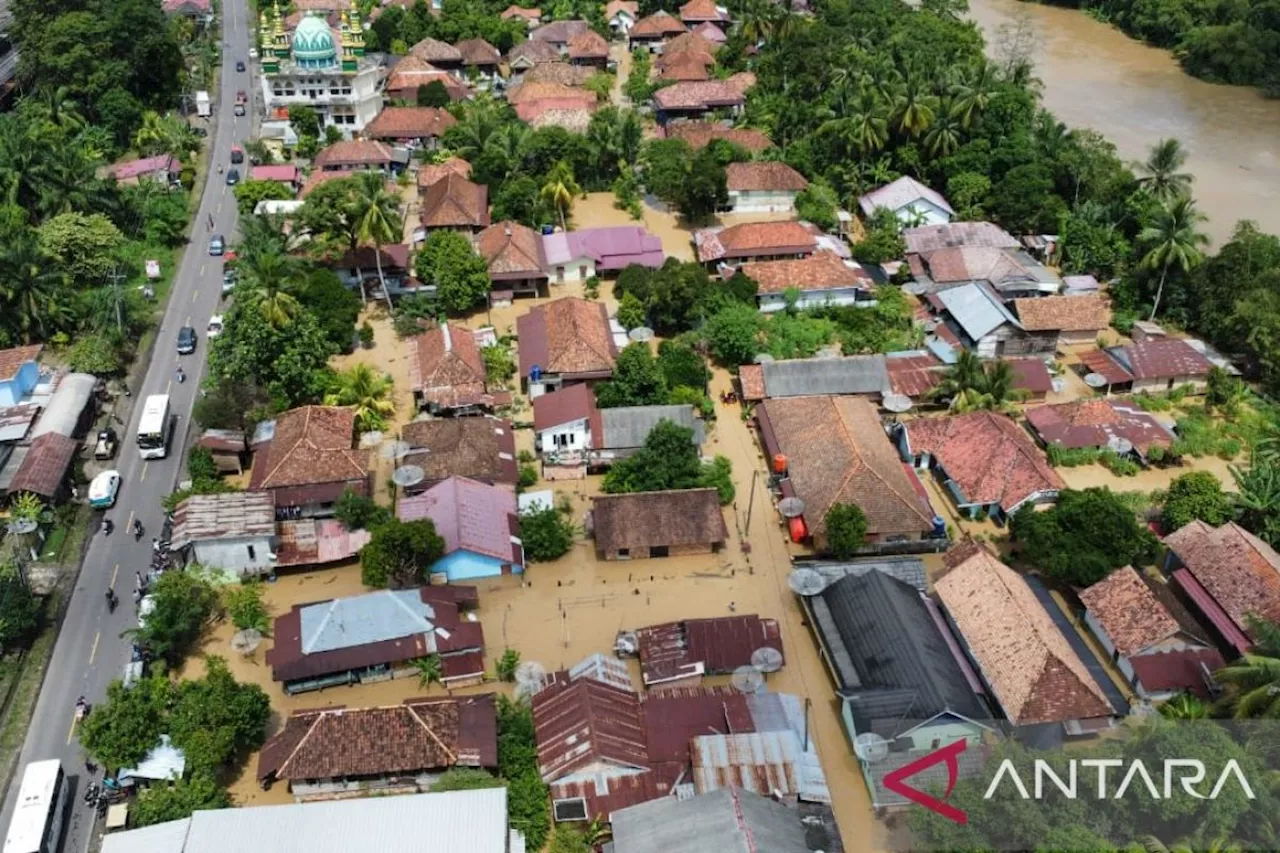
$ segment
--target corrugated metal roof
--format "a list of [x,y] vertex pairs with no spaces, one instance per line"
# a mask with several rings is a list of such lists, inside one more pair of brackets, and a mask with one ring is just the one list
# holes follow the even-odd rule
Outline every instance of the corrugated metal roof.
[[977,284],[967,284],[937,292],[936,296],[957,323],[974,342],[979,340],[1007,323],[1017,326],[1018,322],[999,299],[994,297],[988,290]]
[[653,405],[600,409],[603,430],[602,449],[640,448],[650,432],[661,420],[669,420],[680,426],[694,430],[693,441],[700,447],[704,439],[702,422],[695,417],[691,405]]
[[93,375],[79,373],[71,373],[62,378],[31,433],[32,438],[51,432],[70,437],[74,435],[76,426],[85,408],[91,400],[97,380]]
[[861,355],[829,359],[799,359],[770,362],[763,365],[764,384],[767,398],[832,394],[881,394],[891,388],[884,355]]
[[271,538],[276,533],[274,503],[270,492],[239,492],[224,494],[194,495],[181,502],[175,510],[172,543],[174,548],[181,548],[198,541],[237,538]]
[[776,792],[785,797],[800,797],[810,801],[830,802],[830,795],[816,755],[804,753],[796,735],[789,731],[722,735],[708,735],[692,738],[690,745],[694,782],[699,794],[731,786],[738,787],[766,796]]
[[397,639],[419,634],[434,635],[434,611],[430,604],[422,601],[418,589],[384,590],[354,597],[337,599],[302,608],[300,614],[304,653],[311,654]]
[[806,830],[797,811],[750,792],[731,789],[724,789],[686,799],[666,797],[617,811],[612,816],[614,853],[703,853],[714,850],[723,853],[807,853],[811,848],[806,842]]

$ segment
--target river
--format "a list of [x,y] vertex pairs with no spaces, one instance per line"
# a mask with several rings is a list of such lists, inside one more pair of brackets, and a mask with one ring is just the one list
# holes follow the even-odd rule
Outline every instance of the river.
[[1078,11],[1010,0],[969,0],[970,14],[987,37],[989,54],[996,55],[998,28],[1025,14],[1035,35],[1035,74],[1043,83],[1043,105],[1069,126],[1094,128],[1109,137],[1124,160],[1142,159],[1150,145],[1163,136],[1180,138],[1189,152],[1188,168],[1195,176],[1194,193],[1203,212],[1210,217],[1205,229],[1216,245],[1225,242],[1238,219],[1253,219],[1266,231],[1280,233],[1280,100],[1266,100],[1253,89],[1211,84],[1185,74],[1169,52],[1150,47]]

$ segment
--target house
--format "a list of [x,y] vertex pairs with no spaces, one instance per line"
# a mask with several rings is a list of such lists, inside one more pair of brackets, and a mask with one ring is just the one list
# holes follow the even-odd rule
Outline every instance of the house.
[[[5,495],[12,496],[27,492],[35,495],[48,503],[60,502],[67,494],[67,478],[79,447],[79,442],[67,435],[51,431],[33,437],[29,444],[15,446],[9,455],[0,478],[0,485]],[[7,477],[7,486],[2,482]]]
[[422,468],[425,476],[421,483],[407,489],[408,493],[420,491],[452,476],[463,476],[470,479],[514,489],[518,478],[514,435],[510,422],[492,416],[449,418],[413,421],[401,429],[401,439],[410,447],[402,463]]
[[945,248],[978,247],[1015,250],[1021,248],[1021,242],[994,223],[984,222],[954,222],[905,228],[901,233],[905,243],[907,255],[926,254]]
[[568,296],[534,308],[517,319],[517,334],[520,341],[519,354],[520,378],[525,382],[531,399],[566,385],[611,378],[618,354],[605,306],[601,303]]
[[571,133],[581,135],[586,133],[590,126],[592,114],[590,109],[580,106],[556,106],[537,101],[535,104],[525,105],[523,109],[529,116],[528,121],[529,126],[535,129],[554,127],[561,128]]
[[958,337],[961,344],[983,358],[991,359],[1009,355],[1052,355],[1056,348],[1057,331],[1028,332],[1009,310],[1001,296],[986,282],[971,282],[929,294],[928,302],[937,307],[945,323]]
[[460,79],[461,70],[452,73],[411,54],[401,58],[395,64],[385,84],[385,95],[389,100],[416,104],[419,90],[434,83],[440,83],[453,103],[469,99],[472,95],[470,87]]
[[382,142],[372,139],[341,140],[322,149],[314,158],[314,165],[317,170],[324,172],[349,172],[370,169],[390,172],[396,159],[391,148]]
[[1012,725],[1061,724],[1068,734],[1088,733],[1109,727],[1117,712],[1083,661],[1054,622],[1024,578],[1002,563],[981,544],[971,541],[947,555],[948,572],[935,583],[935,591],[986,686]]
[[[410,247],[404,244],[393,244],[379,247],[361,246],[332,262],[331,267],[343,285],[352,290],[357,290],[366,298],[370,295],[381,297],[386,295],[397,296],[417,291],[420,285],[413,277],[410,256]],[[387,293],[383,294],[382,288],[385,281]]]
[[[885,775],[943,746],[960,740],[977,747],[992,728],[984,690],[971,665],[949,631],[935,603],[916,588],[879,570],[844,576],[815,595],[802,597],[802,605],[839,698],[841,719],[850,743],[859,743],[859,737],[880,738],[888,747],[888,754],[877,761],[857,755],[874,808],[903,808],[910,802],[882,784]],[[918,780],[913,786],[928,790]]]
[[1170,431],[1152,416],[1131,403],[1099,399],[1088,399],[1069,403],[1029,408],[1025,413],[1028,424],[1046,446],[1052,444],[1067,449],[1110,449],[1123,454],[1132,454],[1145,463],[1151,447],[1170,448],[1174,438]]
[[773,161],[748,161],[731,163],[726,168],[726,182],[728,193],[728,210],[733,213],[794,213],[797,194],[808,186],[807,180],[797,171],[784,163]]
[[248,449],[247,437],[243,430],[208,429],[201,432],[194,445],[208,450],[219,473],[239,475],[243,473],[245,459]]
[[925,551],[946,537],[937,538],[938,521],[915,474],[900,461],[871,403],[862,397],[809,396],[767,400],[755,410],[767,458],[785,460],[781,490],[786,497],[799,497],[804,503],[804,514],[790,521],[793,539],[811,538],[816,550],[827,550],[826,513],[836,503],[860,506],[867,519],[866,543],[873,549],[883,545],[906,551],[906,543],[919,542]]
[[958,509],[973,518],[985,513],[999,522],[1009,517],[1025,504],[1053,502],[1065,484],[1025,432],[1009,418],[989,411],[980,411],[956,416],[916,419],[900,424],[897,434],[899,453],[919,470],[931,470],[956,502]]
[[203,18],[211,14],[211,0],[163,0],[161,5],[164,14],[190,18],[194,19]]
[[277,510],[289,508],[305,515],[331,515],[334,502],[347,490],[366,496],[370,494],[370,469],[368,452],[354,448],[354,411],[348,408],[311,405],[286,411],[277,416],[272,427],[266,432],[271,437],[253,447],[254,461],[248,490],[269,492]]
[[664,81],[683,82],[695,82],[711,80],[711,68],[714,64],[714,58],[703,54],[683,53],[665,54],[658,59],[656,79]]
[[758,284],[757,301],[762,312],[774,312],[788,307],[788,299],[795,293],[794,306],[799,309],[812,308],[834,305],[875,304],[874,295],[875,283],[870,274],[856,262],[843,260],[830,252],[819,252],[801,259],[768,261],[744,264],[738,269]]
[[823,395],[859,395],[878,397],[888,392],[889,384],[885,357],[881,355],[858,355],[836,358],[790,359],[743,367],[758,368],[760,393],[758,399]]
[[281,569],[323,566],[354,559],[371,539],[372,534],[367,530],[350,530],[338,520],[330,518],[283,519],[277,523],[276,556],[276,568]]
[[529,41],[545,42],[555,48],[560,55],[566,54],[571,41],[578,36],[590,31],[590,24],[585,20],[559,20],[540,26],[529,34]]
[[491,82],[499,78],[499,64],[501,60],[501,54],[495,46],[480,38],[461,40],[454,45],[462,56],[464,70],[469,74],[473,74],[483,81]]
[[302,182],[301,173],[297,166],[287,164],[253,165],[249,171],[249,179],[257,181],[273,181],[283,184],[291,189],[296,193],[299,189]]
[[180,502],[174,510],[171,546],[176,552],[190,548],[188,560],[206,568],[233,571],[242,576],[274,574],[276,527],[275,510],[271,493],[249,491],[224,494],[193,495]]
[[445,42],[431,38],[426,38],[412,45],[407,54],[437,69],[445,71],[458,78],[462,77],[463,55],[458,48]]
[[507,790],[501,786],[493,788],[400,796],[345,799],[299,804],[197,810],[187,817],[138,829],[111,832],[103,836],[102,853],[200,853],[212,850],[233,850],[243,853],[340,853],[367,846],[376,827],[378,853],[422,853],[424,838],[431,838],[431,853],[514,853],[525,846],[520,832],[508,829]]
[[730,80],[709,80],[705,81],[678,82],[655,91],[652,97],[658,124],[664,126],[676,119],[703,119],[712,114],[735,118],[740,115],[745,104],[745,89]]
[[1250,616],[1280,622],[1280,555],[1266,543],[1234,522],[1228,522],[1216,528],[1196,519],[1165,537],[1163,542],[1167,549],[1163,566],[1165,573],[1171,575],[1171,584],[1214,631],[1213,639],[1232,657],[1248,653],[1258,637],[1249,624]]
[[779,669],[784,662],[781,632],[777,621],[751,614],[703,619],[694,619],[642,627],[635,631],[642,676],[646,689],[688,686],[697,686],[705,675],[728,675],[741,667],[753,665],[753,657],[759,649],[768,648],[777,653]]
[[40,369],[38,360],[43,348],[42,344],[27,345],[0,350],[0,408],[19,405],[32,393],[40,379]]
[[605,7],[605,19],[611,29],[616,33],[627,34],[639,18],[639,0],[611,0]]
[[656,405],[597,409],[592,389],[584,384],[576,384],[537,397],[533,402],[535,446],[548,466],[584,469],[575,476],[584,476],[586,467],[603,467],[630,455],[642,447],[650,431],[662,421],[667,420],[692,430],[694,445],[700,448],[704,439],[704,428],[689,405]]
[[118,183],[126,185],[137,185],[144,181],[152,181],[167,187],[172,185],[179,180],[183,165],[179,160],[171,155],[164,154],[150,157],[123,161],[106,168],[107,177],[115,179]]
[[433,578],[442,577],[449,583],[475,579],[523,573],[524,553],[519,535],[519,518],[515,494],[509,489],[453,475],[420,493],[399,500],[395,509],[400,521],[431,520],[445,543],[444,556],[433,564],[430,570]]
[[904,176],[890,183],[859,197],[859,205],[865,217],[870,218],[879,209],[884,208],[890,210],[904,226],[934,226],[949,223],[954,211],[946,198],[936,191],[909,176]]
[[510,394],[490,392],[485,367],[475,333],[465,327],[444,322],[406,341],[406,353],[410,366],[410,384],[418,407],[436,416],[480,413],[510,400]]
[[732,128],[716,122],[689,121],[673,124],[666,128],[666,138],[681,138],[694,150],[702,149],[713,140],[721,139],[742,148],[752,154],[758,154],[772,147],[773,143],[766,134],[759,130]]
[[616,810],[611,814],[612,846],[614,853],[703,853],[711,847],[723,853],[805,853],[836,850],[838,842],[822,821],[806,820],[804,813],[763,795],[736,787],[727,787],[690,797],[664,797]]
[[541,19],[542,13],[540,9],[521,7],[513,4],[500,14],[501,20],[519,19],[523,20],[530,29],[537,27]]
[[432,164],[424,164],[419,169],[416,182],[420,192],[451,175],[456,175],[465,179],[469,178],[471,173],[471,167],[468,161],[455,157],[450,157],[441,162]]
[[663,43],[673,36],[686,32],[687,28],[676,18],[664,10],[659,10],[653,14],[638,20],[626,31],[629,52],[642,46],[652,52],[661,53]]
[[456,119],[445,110],[431,107],[404,107],[388,106],[383,109],[374,120],[365,127],[363,134],[365,138],[430,150],[436,149],[444,132],[457,123]]
[[1111,362],[1115,367],[1098,371],[1094,363],[1086,362],[1093,370],[1107,377],[1109,386],[1121,384],[1127,376],[1133,393],[1158,393],[1185,386],[1193,393],[1203,392],[1207,387],[1207,378],[1214,365],[1204,355],[1182,339],[1166,338],[1154,338],[1126,345],[1102,349],[1100,363]]
[[988,285],[1005,300],[1021,297],[1039,297],[1057,294],[1061,287],[1061,281],[1057,274],[1020,249],[1013,250],[981,246],[962,246],[937,249],[926,253],[908,254],[908,263],[914,280],[905,287],[910,293],[931,294],[963,284],[978,283]]
[[571,38],[568,44],[567,54],[570,62],[574,65],[603,70],[609,62],[609,45],[603,37],[592,30],[587,30]]
[[1223,657],[1205,637],[1206,633],[1189,615],[1163,581],[1149,578],[1126,565],[1078,594],[1085,607],[1085,621],[1118,668],[1130,682],[1139,696],[1149,701],[1163,701],[1185,691],[1207,700],[1215,699],[1219,689],[1212,674],[1226,665]]
[[581,109],[589,111],[596,109],[597,96],[592,92],[578,86],[550,80],[534,79],[535,75],[526,73],[524,82],[508,91],[508,102],[515,107],[517,116],[523,121],[530,122],[549,109]]
[[509,301],[511,295],[537,296],[546,294],[547,276],[543,237],[532,229],[514,221],[508,220],[492,225],[480,232],[476,240],[476,251],[485,259],[493,286],[492,301]]
[[[562,61],[556,53],[554,61],[538,62],[523,75],[523,83],[554,83],[561,86],[582,88],[594,73],[592,69],[573,65]],[[525,43],[539,45],[550,50],[554,50],[544,43]],[[564,94],[564,89],[559,91]]]
[[398,705],[354,708],[320,708],[295,711],[286,718],[282,729],[265,742],[258,756],[257,779],[264,788],[283,780],[298,802],[356,796],[418,793],[428,790],[448,768],[459,767],[494,769],[497,765],[497,720],[493,694],[482,694],[456,698],[410,699]]
[[612,226],[546,234],[541,239],[545,268],[556,284],[568,282],[584,282],[594,276],[618,273],[634,263],[654,270],[664,264],[665,256],[661,239],[641,226]]
[[490,225],[488,202],[488,189],[486,185],[473,183],[455,172],[451,172],[427,187],[426,192],[422,197],[420,219],[421,227],[427,231],[438,229],[452,230],[467,234],[478,233]]
[[1023,328],[1029,332],[1058,332],[1056,348],[1084,344],[1092,344],[1101,332],[1109,327],[1111,322],[1111,310],[1108,302],[1103,296],[1093,295],[1069,295],[1014,299],[1013,305]]
[[722,30],[727,29],[732,20],[726,7],[717,6],[714,0],[690,0],[679,8],[680,21],[690,30],[705,23],[709,23]]
[[509,50],[506,58],[508,66],[511,72],[510,83],[517,86],[525,79],[527,72],[540,65],[554,63],[559,64],[560,54],[554,47],[546,42],[528,40],[514,46]]
[[731,226],[701,229],[694,233],[697,258],[701,263],[709,265],[807,257],[820,248],[814,228],[803,223],[791,221],[736,224]]
[[411,661],[429,655],[439,656],[443,676],[441,680],[446,687],[477,683],[485,676],[483,628],[479,622],[463,619],[459,611],[478,606],[476,588],[436,585],[398,590],[381,590],[351,597],[297,605],[274,621],[274,646],[266,652],[266,663],[272,667],[272,679],[283,683],[285,692],[291,695],[337,685],[378,681],[417,674]]
[[716,490],[712,487],[682,490],[593,496],[592,522],[597,551],[607,560],[639,559],[714,552],[727,541],[727,531]]

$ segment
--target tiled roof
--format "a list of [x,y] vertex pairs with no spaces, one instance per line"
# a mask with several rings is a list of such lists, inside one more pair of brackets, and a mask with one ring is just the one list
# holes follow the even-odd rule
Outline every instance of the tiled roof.
[[319,170],[331,164],[349,164],[358,166],[379,165],[389,165],[393,158],[391,150],[384,143],[374,140],[356,139],[358,140],[341,140],[323,149],[315,156],[314,164]]
[[535,102],[535,105],[522,105],[522,109],[533,114],[527,119],[530,126],[536,129],[550,127],[560,127],[572,133],[583,134],[589,129],[592,114],[590,110],[579,106],[571,106],[567,107],[551,106],[541,109],[541,102]]
[[1009,513],[1037,493],[1062,490],[1066,486],[1026,433],[1009,418],[990,412],[982,411],[957,416],[913,419],[905,424],[912,454],[927,452],[937,459],[962,493],[965,504],[998,504]]
[[454,45],[462,55],[464,65],[497,65],[501,59],[501,54],[496,47],[483,39],[475,38],[459,41]]
[[936,591],[1010,721],[1016,726],[1111,716],[1115,712],[1097,683],[1024,579],[979,544],[935,583]]
[[954,212],[946,199],[939,193],[909,176],[904,176],[859,198],[859,204],[864,213],[870,217],[878,208],[885,207],[895,212],[922,198],[949,214]]
[[515,565],[523,565],[523,551],[516,537],[518,526],[517,496],[509,489],[458,476],[453,476],[416,495],[401,498],[397,503],[396,515],[402,521],[430,519],[445,543],[445,555],[461,550],[489,557]]
[[504,20],[512,18],[520,18],[526,21],[531,21],[535,22],[541,19],[542,13],[540,9],[521,7],[513,4],[500,14],[500,18]]
[[1115,648],[1121,655],[1130,656],[1173,637],[1182,630],[1178,622],[1161,604],[1149,587],[1130,565],[1114,571],[1104,579],[1081,591],[1078,596],[1110,639]]
[[37,360],[43,349],[43,344],[13,347],[0,350],[0,382],[12,379],[16,376],[22,366],[28,362]]
[[555,44],[567,44],[575,37],[591,30],[588,22],[584,20],[561,20],[545,24],[532,31],[529,35],[529,41],[542,41]]
[[1262,540],[1233,522],[1214,528],[1200,520],[1195,520],[1164,538],[1164,544],[1175,553],[1186,568],[1240,628],[1247,629],[1246,617],[1250,614],[1280,622],[1280,555]]
[[446,322],[410,339],[406,347],[411,367],[410,381],[414,391],[421,394],[426,401],[448,408],[474,404],[483,400],[486,392],[486,376],[485,367],[473,332],[460,324],[451,326]]
[[1025,413],[1028,422],[1046,443],[1055,443],[1067,448],[1105,447],[1113,437],[1128,440],[1142,455],[1153,445],[1168,447],[1172,443],[1173,435],[1153,417],[1132,404],[1109,399],[1088,399],[1069,403],[1029,408]]
[[681,21],[689,24],[707,21],[727,21],[731,19],[726,11],[718,8],[714,0],[691,0],[680,7],[679,12]]
[[694,237],[699,261],[704,262],[726,259],[782,254],[810,254],[816,250],[817,242],[814,232],[802,223],[793,221],[745,223],[722,228],[703,229],[695,232]]
[[413,448],[403,462],[423,467],[426,482],[438,481],[455,475],[483,481],[514,484],[517,478],[517,465],[515,459],[514,435],[510,422],[493,417],[461,417],[416,421],[404,425],[400,437]]
[[669,126],[666,131],[668,138],[682,138],[694,149],[700,149],[714,139],[723,139],[741,147],[752,153],[758,153],[772,147],[772,142],[764,132],[757,130],[728,128],[714,122],[684,122]]
[[417,184],[420,189],[426,188],[452,174],[465,178],[469,178],[471,173],[471,166],[468,161],[455,157],[451,157],[442,163],[425,165],[420,168],[417,177]]
[[323,406],[305,406],[287,411],[277,416],[274,437],[266,446],[257,450],[253,466],[250,488],[256,490],[362,480],[368,475],[368,453],[353,448],[354,412],[350,408]]
[[530,228],[514,221],[508,220],[491,225],[479,234],[476,241],[477,252],[487,261],[490,278],[496,281],[515,278],[545,277],[541,235]]
[[559,52],[548,42],[528,40],[512,47],[508,52],[507,59],[509,65],[515,66],[517,62],[523,60],[524,64],[536,65],[557,62],[560,56]]
[[470,88],[448,72],[434,67],[416,56],[410,55],[400,59],[393,68],[385,87],[387,92],[415,93],[418,88],[436,82],[441,82],[452,101],[464,100],[470,96]]
[[267,180],[276,181],[287,184],[293,184],[297,182],[299,177],[299,170],[297,166],[286,164],[254,165],[250,171],[250,180]]
[[588,30],[575,36],[569,41],[568,52],[569,58],[580,59],[590,59],[607,58],[609,54],[609,45],[602,36],[592,30]]
[[859,265],[841,260],[838,256],[827,252],[820,252],[805,258],[758,262],[744,264],[739,270],[757,282],[759,293],[779,293],[793,287],[802,291],[815,291],[855,287],[869,289],[875,285],[869,274]]
[[1078,295],[1015,299],[1014,306],[1024,328],[1029,331],[1099,331],[1108,327],[1111,321],[1111,311],[1108,301],[1100,295]]
[[904,229],[902,233],[908,254],[932,252],[944,248],[966,246],[983,246],[997,248],[1019,248],[1021,244],[1017,239],[995,224],[988,222],[954,222],[946,224],[923,226]]
[[529,81],[526,76],[526,81],[508,92],[508,102],[515,106],[528,102],[553,99],[581,101],[588,105],[594,105],[597,99],[594,93],[578,87],[555,82],[541,82]]
[[387,106],[361,131],[368,138],[410,139],[434,138],[440,136],[457,122],[453,116],[443,109],[428,107],[401,107]]
[[161,171],[172,173],[180,171],[182,164],[171,155],[157,155],[152,157],[123,161],[109,167],[108,172],[118,180],[129,180]]
[[425,227],[463,227],[482,228],[489,225],[488,186],[475,184],[454,172],[428,186],[421,202],[421,224]]
[[639,20],[632,26],[628,33],[628,37],[632,39],[643,37],[652,38],[665,37],[685,32],[687,28],[676,18],[666,11],[660,11]]
[[546,374],[612,373],[617,355],[604,304],[573,297],[566,297],[534,308],[517,319],[517,328],[520,342],[519,357],[522,376],[527,376],[535,364]]
[[727,37],[721,29],[711,22],[704,22],[695,27],[692,32],[706,40],[716,45],[722,45],[727,42]]
[[698,56],[691,54],[678,54],[670,60],[659,65],[657,79],[690,82],[706,81],[710,79],[711,73],[708,67],[710,63],[704,61]]
[[[534,83],[552,83],[567,87],[575,87],[579,88],[595,73],[595,69],[573,65],[559,60],[537,64],[524,74],[522,86]],[[543,43],[531,43],[540,44],[549,47]]]
[[638,0],[610,0],[606,6],[605,11],[605,17],[607,21],[611,20],[619,13],[624,13],[630,16],[635,21],[639,15],[639,4]]
[[459,63],[463,60],[461,52],[454,46],[432,38],[426,38],[412,46],[409,50],[409,55],[430,63]]
[[661,68],[665,62],[674,57],[692,57],[700,60],[704,60],[709,64],[714,63],[719,44],[713,42],[701,35],[692,32],[679,35],[669,40],[663,48],[663,53],[655,59],[655,64]]
[[257,776],[259,780],[277,779],[294,780],[381,776],[409,776],[428,771],[437,771],[456,766],[495,767],[497,763],[497,737],[496,714],[492,693],[458,698],[411,699],[400,705],[359,708],[330,708],[296,711],[289,716],[282,730],[265,743],[259,756]]
[[919,498],[871,403],[860,397],[817,396],[766,400],[760,407],[761,426],[769,445],[770,437],[787,460],[788,476],[797,496],[805,502],[804,519],[809,530],[817,537],[825,533],[825,513],[835,502],[859,505],[867,518],[869,534],[885,536],[929,533],[934,513]]
[[726,169],[726,183],[729,191],[761,191],[778,192],[782,191],[799,192],[808,186],[807,180],[797,171],[784,163],[773,161],[749,161],[730,163]]
[[593,496],[593,511],[594,535],[598,549],[609,552],[624,549],[638,549],[662,546],[675,547],[720,544],[727,539],[727,530],[716,490],[712,488],[693,489]]
[[1207,376],[1213,366],[1207,358],[1182,339],[1166,339],[1140,341],[1126,346],[1109,348],[1108,352],[1127,369],[1136,379],[1164,379],[1187,376],[1198,377]]
[[728,80],[711,80],[700,82],[681,82],[658,90],[653,95],[653,102],[660,110],[708,110],[715,107],[730,106],[739,106],[745,102],[745,91]]
[[533,696],[532,705],[540,775],[544,781],[550,782],[595,764],[643,770],[649,769],[644,718],[637,694],[588,678],[573,681],[558,681]]
[[1012,254],[1002,249],[986,247],[958,247],[940,249],[923,256],[922,260],[930,279],[939,283],[979,281],[988,282],[997,287],[1006,282],[1028,280],[1032,275]]

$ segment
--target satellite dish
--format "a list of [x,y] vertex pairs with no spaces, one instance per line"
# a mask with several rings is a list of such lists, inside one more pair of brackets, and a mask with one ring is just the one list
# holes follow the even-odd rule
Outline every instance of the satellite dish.
[[628,334],[628,338],[634,342],[647,342],[653,339],[655,334],[653,329],[643,326],[632,329]]
[[530,660],[521,662],[517,667],[514,674],[516,683],[522,685],[536,685],[541,686],[546,676],[546,668],[539,662]]
[[636,633],[632,631],[619,631],[615,638],[614,653],[620,657],[629,657],[637,655],[639,648],[638,637]]
[[382,432],[377,430],[364,433],[360,438],[359,444],[362,449],[366,449],[375,447],[383,441],[384,436]]
[[884,396],[883,401],[883,407],[887,410],[893,413],[904,413],[908,411],[912,408],[913,404],[912,400],[907,396],[898,394],[889,394]]
[[1121,436],[1111,436],[1107,442],[1107,447],[1117,454],[1122,455],[1129,453],[1133,450],[1133,445],[1132,441]]
[[1105,387],[1109,384],[1105,376],[1097,373],[1089,373],[1084,376],[1084,381],[1087,386],[1097,389]]
[[381,458],[391,460],[398,460],[409,453],[411,446],[409,443],[398,439],[391,439],[382,443],[379,449],[379,454]]
[[767,353],[759,353],[754,357],[753,362],[756,364],[764,364],[774,362],[775,358],[771,355]]
[[779,501],[778,506],[779,511],[785,518],[795,518],[803,515],[805,507],[805,503],[801,498],[795,497],[786,497]]
[[924,322],[923,328],[926,333],[930,333],[935,332],[939,325],[938,321],[931,321]]
[[731,676],[731,682],[734,688],[744,694],[753,694],[761,690],[764,685],[764,674],[754,666],[746,665],[736,668]]
[[33,532],[38,528],[39,524],[35,519],[27,518],[13,518],[7,525],[9,532],[18,535],[25,535]]
[[788,585],[794,593],[806,597],[816,595],[822,592],[827,584],[827,579],[819,572],[812,569],[802,567],[793,570],[788,577]]
[[762,673],[769,673],[778,671],[783,666],[784,660],[782,652],[773,647],[765,646],[755,650],[751,656],[751,665]]
[[856,754],[861,760],[871,763],[882,760],[887,756],[889,751],[887,741],[881,736],[872,732],[866,732],[856,736],[854,748]]
[[402,487],[406,487],[418,484],[425,478],[425,472],[420,466],[412,465],[405,465],[396,468],[393,472],[391,478],[395,484]]
[[260,631],[253,629],[243,629],[232,636],[231,644],[233,649],[243,655],[249,655],[261,644],[263,637]]

